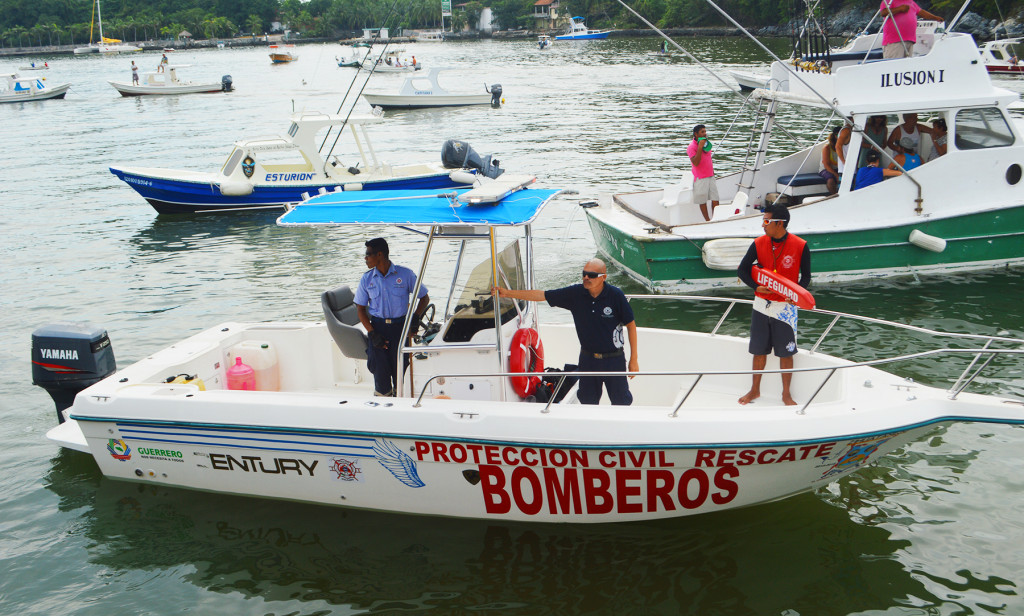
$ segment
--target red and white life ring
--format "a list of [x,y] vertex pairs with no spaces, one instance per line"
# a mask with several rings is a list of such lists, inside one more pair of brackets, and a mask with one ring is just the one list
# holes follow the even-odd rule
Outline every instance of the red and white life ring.
[[[509,372],[519,373],[526,372],[542,372],[544,368],[544,359],[543,346],[538,332],[531,328],[520,328],[513,334],[510,345],[509,360]],[[534,394],[542,379],[538,376],[516,376],[509,379],[515,393],[522,399]]]

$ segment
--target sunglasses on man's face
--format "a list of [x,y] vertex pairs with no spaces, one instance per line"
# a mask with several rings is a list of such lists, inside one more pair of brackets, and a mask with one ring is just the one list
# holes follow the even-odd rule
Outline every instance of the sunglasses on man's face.
[[583,277],[593,279],[595,279],[601,276],[606,275],[601,273],[588,271],[583,271],[582,273]]

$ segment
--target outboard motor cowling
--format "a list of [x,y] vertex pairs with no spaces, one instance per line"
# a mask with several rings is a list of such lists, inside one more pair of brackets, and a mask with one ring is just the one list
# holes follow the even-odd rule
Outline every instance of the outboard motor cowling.
[[494,84],[489,87],[485,87],[486,91],[492,95],[491,99],[491,103],[492,107],[500,107],[502,102],[502,86],[499,84]]
[[233,90],[233,83],[231,75],[223,75],[222,78],[222,92],[229,92]]
[[77,393],[114,373],[116,369],[114,353],[106,330],[88,323],[59,322],[40,327],[32,333],[32,367],[33,383],[45,389],[55,401],[59,423],[64,421],[62,411],[72,405]]
[[481,156],[475,152],[469,144],[463,141],[452,139],[445,142],[442,149],[442,163],[444,167],[450,169],[463,168],[476,169],[484,176],[493,179],[499,177],[503,172],[497,160],[492,160],[492,155]]

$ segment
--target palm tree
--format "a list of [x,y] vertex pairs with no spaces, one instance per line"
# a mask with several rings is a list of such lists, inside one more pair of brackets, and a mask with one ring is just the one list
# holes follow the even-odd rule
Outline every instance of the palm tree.
[[247,29],[251,32],[254,37],[257,33],[262,30],[262,21],[258,15],[254,14],[250,14],[246,21],[246,25]]

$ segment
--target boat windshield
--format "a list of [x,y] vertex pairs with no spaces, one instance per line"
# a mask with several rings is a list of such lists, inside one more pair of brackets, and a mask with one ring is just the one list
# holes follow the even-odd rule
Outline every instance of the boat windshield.
[[[494,328],[493,298],[490,292],[492,285],[492,261],[487,257],[484,261],[475,266],[464,280],[458,280],[452,290],[452,297],[458,297],[443,338],[444,342],[469,342],[477,332]],[[519,241],[517,238],[498,253],[497,267],[500,286],[511,289],[523,289],[526,278],[524,271]],[[517,310],[514,301],[503,297],[500,301],[501,321],[504,324],[517,315]],[[525,302],[520,302],[519,310],[525,309]]]

